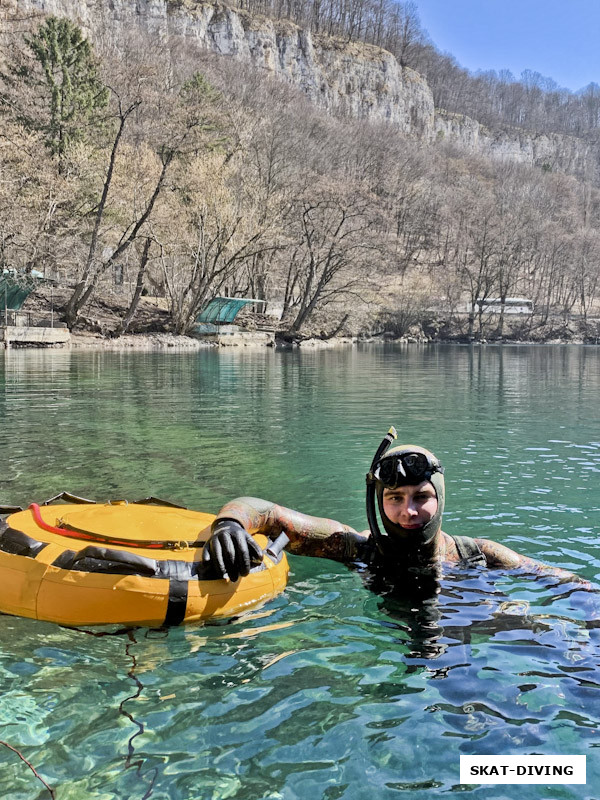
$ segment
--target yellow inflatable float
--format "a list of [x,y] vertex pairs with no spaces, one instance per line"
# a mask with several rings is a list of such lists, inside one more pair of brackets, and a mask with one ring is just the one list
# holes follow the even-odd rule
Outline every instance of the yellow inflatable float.
[[172,625],[234,615],[278,595],[286,586],[288,567],[283,548],[288,539],[283,534],[273,542],[258,534],[255,538],[266,553],[262,564],[234,583],[210,577],[202,561],[202,550],[208,538],[214,515],[190,510],[152,498],[132,503],[123,501],[100,504],[64,493],[39,506],[33,503],[25,510],[14,509],[0,523],[0,612],[73,626],[77,625],[116,624],[152,626]]

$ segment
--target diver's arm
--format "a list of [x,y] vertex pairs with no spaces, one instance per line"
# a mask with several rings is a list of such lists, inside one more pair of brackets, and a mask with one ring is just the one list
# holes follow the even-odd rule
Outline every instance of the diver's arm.
[[592,587],[588,581],[564,569],[548,565],[523,555],[499,543],[490,540],[477,538],[476,541],[486,558],[488,566],[494,568],[516,568],[541,576],[554,577],[562,581],[572,581]]
[[240,497],[229,502],[217,513],[217,520],[228,519],[238,522],[249,533],[259,533],[276,538],[282,531],[289,537],[290,541],[286,549],[295,554],[329,558],[340,561],[351,561],[358,557],[361,546],[366,542],[367,536],[358,533],[351,527],[331,519],[310,516],[261,499],[249,497]]

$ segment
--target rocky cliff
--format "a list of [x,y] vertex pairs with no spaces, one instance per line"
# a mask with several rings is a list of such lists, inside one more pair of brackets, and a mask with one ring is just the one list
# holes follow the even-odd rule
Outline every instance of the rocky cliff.
[[596,148],[591,144],[575,137],[557,134],[542,134],[513,128],[492,130],[469,117],[437,109],[435,113],[434,129],[437,142],[448,142],[455,143],[469,152],[507,161],[521,163],[554,171],[561,171],[582,177],[587,176],[591,178],[596,172],[598,160]]
[[156,0],[18,0],[19,7],[59,16],[68,16],[92,35],[102,24],[117,27],[136,25],[158,35],[179,35],[192,38],[210,52],[246,61],[302,88],[312,101],[329,111],[394,124],[405,134],[413,134],[430,141],[434,133],[434,106],[431,92],[425,80],[414,71],[402,68],[388,51],[358,43],[342,43],[328,37],[314,36],[289,22],[254,17],[219,4]]
[[392,124],[403,133],[431,143],[450,142],[470,152],[582,175],[594,168],[598,158],[590,145],[574,137],[537,134],[515,129],[492,131],[467,117],[434,109],[432,93],[424,78],[412,70],[402,67],[388,51],[360,43],[350,43],[312,34],[287,21],[276,21],[229,8],[218,2],[198,2],[190,0],[15,0],[21,9],[72,18],[93,36],[101,25],[117,28],[136,26],[161,36],[174,35],[192,38],[208,51],[248,62],[300,87],[314,103],[331,112]]

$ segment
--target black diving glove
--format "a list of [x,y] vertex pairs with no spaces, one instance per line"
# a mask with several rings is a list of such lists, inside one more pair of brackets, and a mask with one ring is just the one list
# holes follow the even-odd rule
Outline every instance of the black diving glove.
[[211,526],[211,536],[204,548],[202,558],[204,565],[210,565],[214,574],[221,578],[227,578],[234,583],[239,577],[248,575],[252,567],[261,563],[263,559],[263,552],[258,544],[239,522],[231,519],[216,519]]

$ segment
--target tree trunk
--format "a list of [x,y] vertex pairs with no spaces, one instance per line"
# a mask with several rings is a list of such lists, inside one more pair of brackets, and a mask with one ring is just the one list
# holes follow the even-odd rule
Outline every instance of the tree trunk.
[[140,103],[136,102],[129,107],[125,112],[121,112],[119,127],[114,139],[101,197],[97,210],[85,267],[82,279],[76,286],[74,291],[65,308],[65,320],[70,331],[74,327],[79,311],[87,301],[93,289],[93,283],[90,291],[88,283],[92,277],[93,263],[97,246],[99,232],[111,184],[119,145],[127,119]]
[[471,341],[474,337],[475,314],[474,307],[474,303],[472,309],[469,313],[468,320],[468,327],[467,336]]
[[502,339],[504,330],[505,312],[506,295],[501,295],[500,300],[501,300],[500,313],[496,334],[498,338]]
[[122,241],[112,255],[101,266],[95,273],[93,279],[89,274],[86,289],[84,280],[79,283],[67,305],[66,312],[67,323],[70,328],[69,319],[73,325],[80,311],[88,301],[95,288],[98,279],[110,266],[116,262],[136,239],[140,230],[150,216],[163,185],[167,170],[175,154],[171,151],[164,157],[162,169],[151,197],[145,209],[131,230],[125,241]]
[[336,327],[329,333],[322,337],[323,339],[328,340],[333,338],[338,335],[338,334],[342,329],[350,316],[347,312]]
[[149,258],[149,254],[151,243],[151,239],[147,238],[145,244],[138,272],[135,290],[129,307],[121,322],[112,335],[114,338],[118,338],[126,332],[136,312],[142,293],[144,281],[144,276]]

